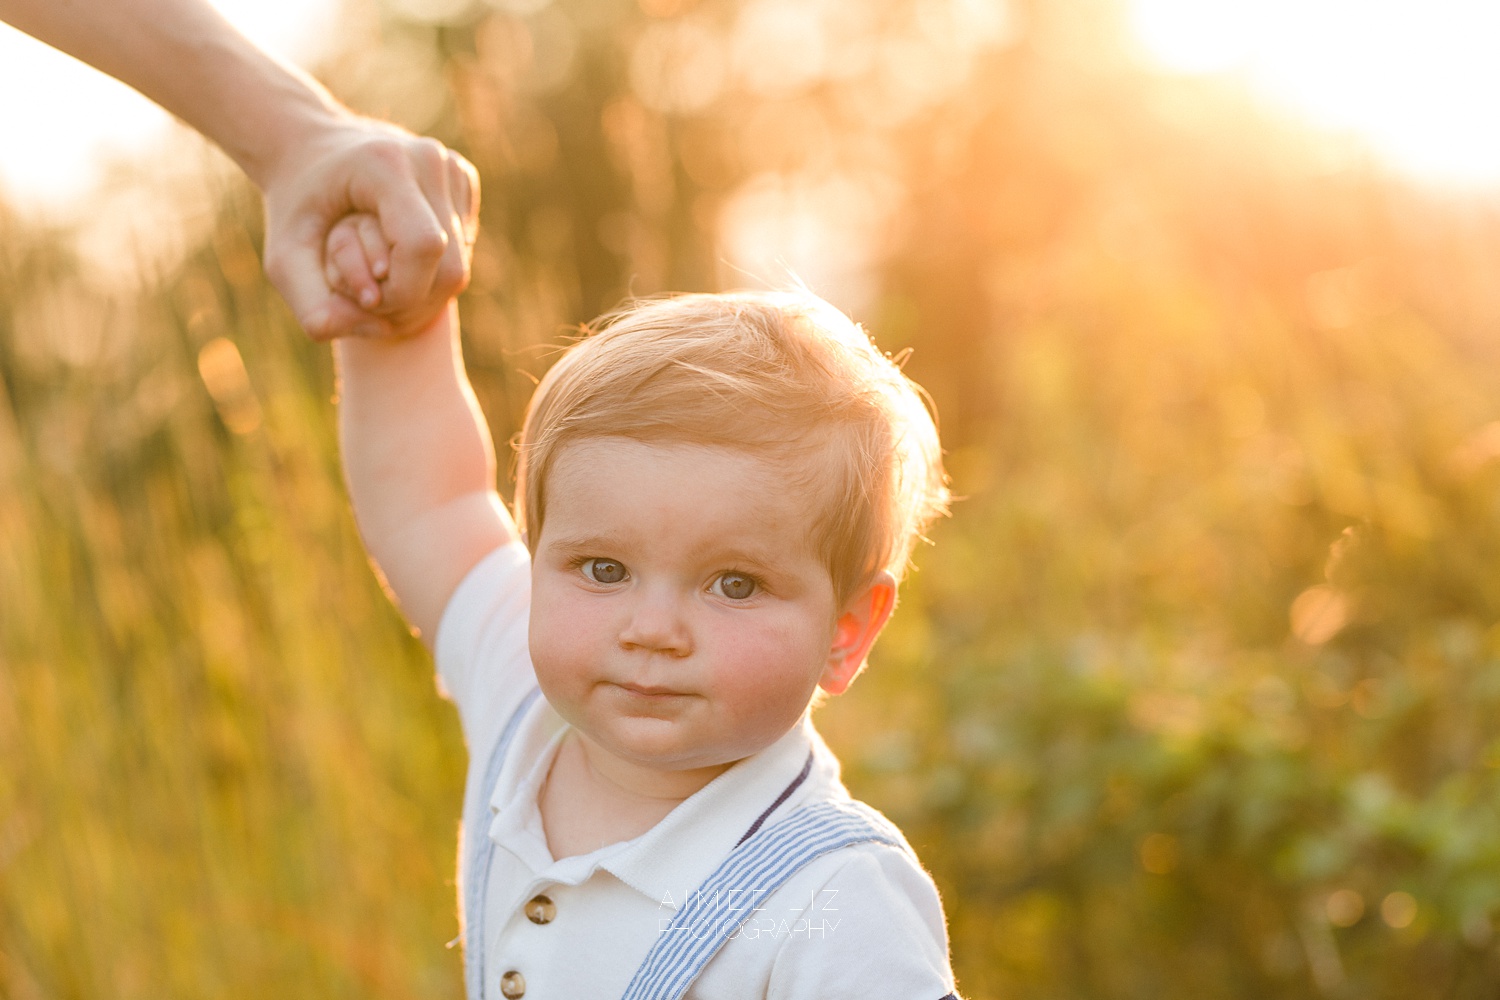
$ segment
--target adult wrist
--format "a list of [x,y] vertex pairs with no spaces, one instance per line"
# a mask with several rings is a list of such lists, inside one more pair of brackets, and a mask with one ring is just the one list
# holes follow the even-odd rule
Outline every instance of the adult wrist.
[[317,82],[300,71],[286,66],[289,75],[275,82],[276,97],[240,118],[238,129],[234,132],[211,136],[262,192],[270,191],[280,182],[294,176],[319,159],[325,150],[332,151],[340,144],[339,137],[364,128],[363,120],[342,105]]

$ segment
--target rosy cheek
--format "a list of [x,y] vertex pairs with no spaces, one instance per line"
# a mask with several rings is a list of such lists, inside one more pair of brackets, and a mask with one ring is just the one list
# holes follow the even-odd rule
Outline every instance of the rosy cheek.
[[724,694],[732,696],[750,711],[776,703],[785,690],[785,678],[774,668],[768,669],[767,665],[782,662],[786,652],[779,644],[741,635],[734,635],[720,641],[717,648],[732,652],[714,673],[716,682]]
[[569,651],[575,640],[569,626],[570,616],[563,602],[558,601],[556,595],[540,587],[535,593],[530,622],[530,643],[533,660],[539,671],[545,670],[556,671],[569,657]]

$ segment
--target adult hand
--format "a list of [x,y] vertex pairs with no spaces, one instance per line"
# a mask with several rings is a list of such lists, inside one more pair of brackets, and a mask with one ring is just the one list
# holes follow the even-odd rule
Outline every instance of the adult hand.
[[[468,283],[479,208],[478,174],[468,161],[436,140],[420,138],[387,123],[350,116],[341,126],[316,130],[307,142],[279,157],[285,166],[271,172],[263,182],[266,215],[265,268],[307,333],[316,341],[351,335],[363,337],[405,336],[424,330]],[[373,215],[389,248],[388,267],[377,261],[374,278],[354,290],[357,301],[331,288],[326,276],[324,253],[327,236],[338,220],[354,212]]]
[[[352,115],[309,75],[268,55],[243,36],[206,0],[0,0],[0,19],[133,86],[219,145],[264,192],[267,212],[266,267],[307,332],[319,340],[349,334],[373,336],[414,333],[428,325],[467,283],[478,208],[478,182],[471,164],[436,141],[420,139],[396,127]],[[367,304],[364,308],[332,292],[324,279],[323,246],[333,226],[344,215],[362,212],[376,217],[390,251],[385,279],[358,290]]]

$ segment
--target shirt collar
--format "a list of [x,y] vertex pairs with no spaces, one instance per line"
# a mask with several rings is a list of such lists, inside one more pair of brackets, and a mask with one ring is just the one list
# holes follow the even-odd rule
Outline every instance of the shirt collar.
[[677,900],[698,887],[755,825],[779,819],[809,797],[846,796],[838,777],[838,762],[815,731],[807,717],[769,747],[735,764],[678,806],[650,830],[602,860],[600,867],[658,903],[668,895]]
[[547,846],[539,808],[539,793],[568,726],[540,697],[527,714],[506,754],[500,775],[490,799],[491,819],[488,831],[489,838],[498,846],[509,851],[534,872],[540,872],[555,866]]
[[676,900],[700,885],[739,842],[760,825],[775,822],[810,798],[845,798],[848,794],[840,782],[838,761],[806,717],[772,745],[736,763],[683,802],[647,832],[627,842],[613,844],[586,855],[553,861],[547,849],[538,806],[538,794],[567,725],[542,699],[525,717],[509,753],[491,801],[490,839],[516,856],[537,876],[576,885],[601,868],[657,903],[669,893]]

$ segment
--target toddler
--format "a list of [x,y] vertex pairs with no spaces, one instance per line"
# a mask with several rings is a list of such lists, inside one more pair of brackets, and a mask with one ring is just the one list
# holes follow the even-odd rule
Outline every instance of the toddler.
[[[843,789],[838,762],[810,724],[811,705],[850,687],[891,610],[913,543],[947,502],[936,429],[916,387],[837,309],[804,291],[678,296],[637,302],[604,319],[557,360],[534,392],[520,438],[514,522],[497,493],[494,447],[463,371],[454,307],[423,333],[403,340],[338,342],[340,432],[346,478],[364,542],[396,602],[435,655],[441,686],[457,704],[470,751],[459,864],[466,980],[470,998],[890,998],[936,1000],[954,996],[943,913],[934,885],[897,829]],[[367,281],[384,248],[366,219],[349,217],[329,237],[330,280],[347,288]]]

